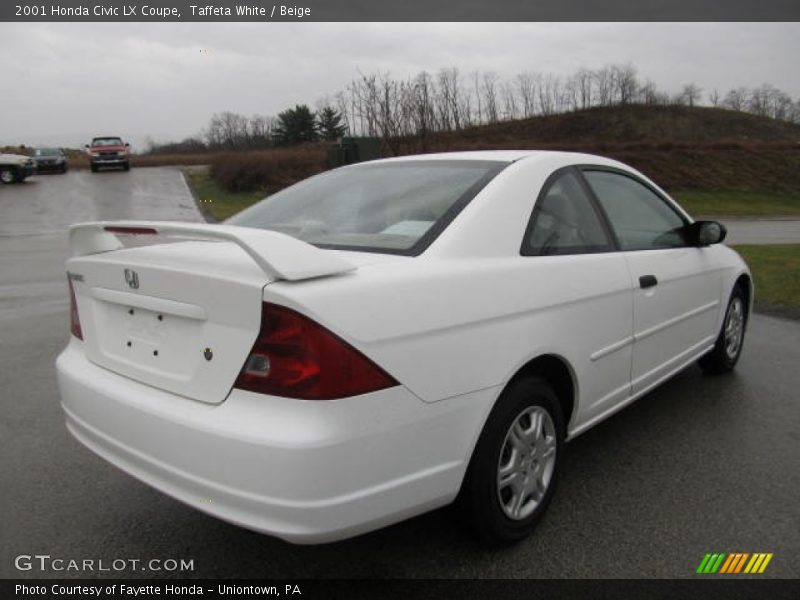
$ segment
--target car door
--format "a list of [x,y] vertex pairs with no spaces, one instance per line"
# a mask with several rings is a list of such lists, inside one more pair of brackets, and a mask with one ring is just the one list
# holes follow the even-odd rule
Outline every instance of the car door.
[[697,247],[689,243],[685,232],[688,221],[671,203],[652,187],[631,173],[619,170],[590,167],[581,171],[606,215],[628,264],[634,289],[633,300],[634,341],[631,368],[631,386],[634,394],[644,391],[672,374],[713,344],[721,289],[721,275],[714,268],[707,248]]
[[571,430],[579,430],[630,396],[631,343],[633,338],[632,307],[632,293],[628,268],[624,257],[616,248],[610,230],[577,168],[569,167],[555,172],[544,185],[536,203],[526,230],[521,250],[522,257],[530,257],[528,273],[532,276],[532,284],[540,297],[551,291],[561,301],[540,316],[560,326],[556,334],[561,344],[571,352],[570,361],[578,374],[580,384],[578,408],[573,415]]

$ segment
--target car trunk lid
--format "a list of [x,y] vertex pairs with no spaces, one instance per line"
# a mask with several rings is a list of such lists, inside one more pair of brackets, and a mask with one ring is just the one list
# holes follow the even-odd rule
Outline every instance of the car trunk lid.
[[[86,224],[73,227],[69,236],[74,256],[66,264],[74,288],[83,335],[85,353],[92,362],[120,374],[165,390],[211,404],[224,401],[243,365],[259,331],[264,286],[276,280],[297,281],[340,274],[355,268],[342,258],[285,235],[267,231],[225,226],[141,222]],[[183,238],[206,238],[217,241],[194,241],[125,248],[120,240],[121,234],[135,232]]]

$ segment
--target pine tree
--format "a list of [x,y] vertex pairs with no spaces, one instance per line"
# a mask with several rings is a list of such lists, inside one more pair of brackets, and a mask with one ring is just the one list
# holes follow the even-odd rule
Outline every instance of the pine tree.
[[340,138],[347,132],[347,127],[342,124],[342,115],[330,106],[325,106],[319,113],[317,119],[317,127],[321,138],[325,140],[332,141]]
[[296,105],[295,108],[284,111],[279,113],[273,135],[276,144],[284,146],[296,145],[305,142],[314,141],[318,139],[317,125],[314,113],[310,109],[307,105]]

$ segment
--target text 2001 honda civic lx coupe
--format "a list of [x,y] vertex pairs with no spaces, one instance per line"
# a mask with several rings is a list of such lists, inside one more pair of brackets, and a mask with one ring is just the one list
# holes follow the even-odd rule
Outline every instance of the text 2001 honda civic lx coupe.
[[[721,243],[726,231],[716,222],[695,222],[654,183],[622,163],[591,155],[521,150],[417,156],[364,163],[320,174],[265,199],[220,226],[153,222],[103,222],[74,225],[70,232],[71,341],[56,363],[68,429],[92,451],[155,488],[221,519],[294,542],[324,542],[358,534],[458,500],[483,539],[496,544],[518,541],[532,530],[553,496],[565,441],[590,428],[696,360],[708,371],[730,371],[739,357],[752,298],[751,276],[739,255]],[[138,241],[172,242],[124,247],[125,234],[138,234]]]

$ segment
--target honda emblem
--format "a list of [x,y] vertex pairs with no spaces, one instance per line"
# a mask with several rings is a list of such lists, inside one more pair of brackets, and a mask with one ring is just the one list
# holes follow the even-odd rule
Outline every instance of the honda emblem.
[[138,289],[139,283],[138,274],[134,271],[130,269],[125,269],[124,272],[125,280],[129,287],[133,289]]

